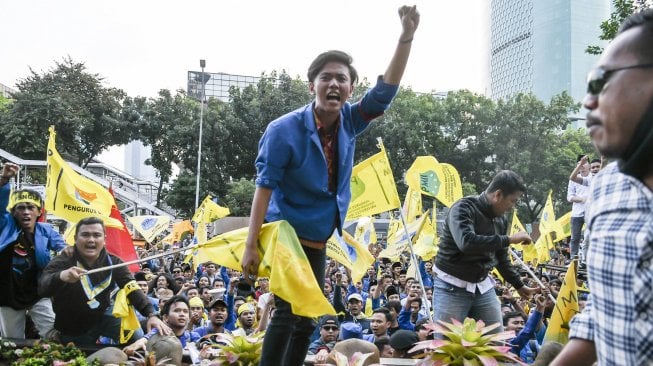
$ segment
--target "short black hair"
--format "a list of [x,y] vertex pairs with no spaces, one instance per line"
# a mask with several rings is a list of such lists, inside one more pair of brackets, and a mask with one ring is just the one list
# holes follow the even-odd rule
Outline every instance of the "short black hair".
[[506,326],[507,326],[509,320],[513,318],[521,318],[524,320],[525,320],[523,314],[520,312],[514,311],[510,311],[512,312],[508,312],[503,315],[503,325]]
[[342,51],[336,50],[331,50],[322,53],[315,58],[309,67],[307,74],[309,82],[313,82],[325,65],[330,62],[335,62],[343,64],[348,67],[352,86],[358,81],[358,75],[356,69],[352,66],[353,58],[348,54]]
[[491,182],[488,186],[486,190],[487,194],[492,193],[500,189],[504,195],[510,195],[516,192],[526,192],[526,188],[523,182],[521,177],[516,173],[512,171],[508,170],[502,170],[495,175]]
[[76,224],[75,229],[74,238],[76,239],[78,235],[79,230],[81,226],[88,225],[100,224],[102,227],[104,232],[105,227],[102,219],[97,217],[88,217],[81,220]]
[[384,307],[381,307],[374,310],[373,313],[379,313],[384,314],[385,318],[387,322],[391,322],[394,320],[391,313],[390,313],[389,309]]
[[189,309],[190,307],[188,300],[184,296],[180,295],[175,295],[165,302],[164,306],[162,308],[162,315],[169,315],[170,310],[171,306],[175,303],[182,302],[186,304]]
[[618,35],[632,28],[638,27],[642,27],[642,32],[637,39],[628,46],[629,51],[637,55],[641,62],[653,62],[653,47],[650,46],[653,44],[653,8],[649,8],[642,11],[631,15],[622,22],[617,34]]
[[401,310],[402,306],[400,301],[392,300],[394,301],[388,301],[385,306],[388,310],[393,309],[394,309],[395,313],[398,314],[402,311]]

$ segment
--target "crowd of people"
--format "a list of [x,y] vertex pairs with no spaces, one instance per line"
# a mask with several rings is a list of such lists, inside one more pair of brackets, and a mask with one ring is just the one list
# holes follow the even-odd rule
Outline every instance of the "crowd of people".
[[[43,199],[37,192],[21,188],[10,193],[10,180],[18,174],[19,166],[5,162],[0,179],[0,208],[7,209],[0,218],[0,291],[0,331],[3,337],[25,338],[28,313],[40,337],[84,345],[120,345],[128,355],[172,338],[193,362],[214,357],[211,345],[215,334],[252,335],[265,332],[260,365],[301,365],[309,354],[318,362],[333,362],[328,356],[332,350],[367,350],[381,357],[408,358],[416,356],[411,350],[418,341],[440,336],[426,326],[431,320],[446,321],[471,317],[516,333],[511,342],[512,352],[526,362],[545,365],[560,351],[553,365],[641,365],[653,362],[653,349],[650,282],[653,277],[653,71],[653,9],[629,17],[602,55],[597,68],[590,73],[584,106],[589,110],[587,123],[592,140],[602,157],[616,160],[601,169],[603,162],[581,157],[570,178],[568,199],[574,204],[569,260],[580,255],[589,276],[577,278],[578,287],[591,290],[591,295],[577,294],[582,311],[571,320],[570,341],[564,346],[541,343],[567,268],[546,265],[527,269],[510,263],[510,244],[531,245],[531,236],[524,231],[509,235],[504,214],[513,208],[526,190],[518,174],[509,170],[499,171],[481,194],[461,199],[452,205],[443,225],[437,256],[428,260],[418,259],[418,278],[408,276],[409,255],[393,262],[379,257],[360,281],[353,281],[349,269],[326,257],[326,242],[334,230],[342,230],[350,198],[350,182],[356,136],[388,108],[399,86],[419,20],[416,7],[399,8],[402,30],[387,70],[359,102],[348,104],[357,76],[349,54],[332,50],[319,55],[308,69],[309,87],[316,101],[270,123],[259,144],[256,185],[245,252],[242,258],[242,272],[212,263],[184,263],[180,256],[142,262],[140,271],[132,275],[119,257],[106,251],[103,219],[91,216],[76,223],[73,246],[67,247],[59,234],[40,220]],[[262,223],[284,219],[294,227],[317,282],[337,313],[316,319],[296,316],[288,300],[270,293],[269,279],[257,276],[261,258],[257,242]],[[130,304],[137,312],[131,317]],[[599,170],[596,176],[588,168]]]

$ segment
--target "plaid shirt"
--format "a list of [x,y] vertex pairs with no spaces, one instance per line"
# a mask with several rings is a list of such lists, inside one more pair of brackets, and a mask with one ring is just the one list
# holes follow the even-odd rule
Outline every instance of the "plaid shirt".
[[653,359],[653,192],[639,180],[619,172],[616,163],[612,163],[602,170],[592,183],[587,208],[587,239],[590,247],[587,259],[591,295],[583,313],[574,317],[571,324],[570,338],[577,338],[594,341],[599,365],[649,365]]

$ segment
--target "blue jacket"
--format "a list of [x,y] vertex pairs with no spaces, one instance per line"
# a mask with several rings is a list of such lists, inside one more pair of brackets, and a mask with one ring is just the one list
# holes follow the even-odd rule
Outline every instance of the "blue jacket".
[[[39,271],[39,275],[51,259],[50,250],[59,251],[67,246],[60,234],[53,229],[50,225],[42,223],[36,223],[34,240],[35,242],[35,251],[36,263]],[[0,253],[9,245],[16,241],[22,229],[17,224],[12,215],[6,211],[9,202],[10,188],[10,184],[8,183],[0,188],[0,225]]]
[[312,103],[280,117],[269,124],[259,143],[259,152],[255,163],[257,171],[256,185],[273,190],[266,217],[267,222],[286,220],[291,224],[300,238],[315,241],[326,241],[333,232],[335,217],[338,224],[344,222],[351,196],[350,181],[353,166],[356,136],[367,128],[368,122],[382,114],[387,109],[398,90],[398,86],[386,84],[379,78],[375,87],[368,91],[362,100],[353,104],[345,103],[340,112],[340,126],[338,130],[337,192],[330,192],[328,188],[328,176],[326,160],[318,134]]

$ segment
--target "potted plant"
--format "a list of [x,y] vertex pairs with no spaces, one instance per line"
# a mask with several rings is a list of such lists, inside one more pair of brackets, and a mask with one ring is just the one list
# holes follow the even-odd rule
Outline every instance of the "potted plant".
[[446,339],[427,340],[417,343],[409,352],[423,351],[417,358],[426,357],[418,364],[426,366],[449,365],[455,366],[460,365],[485,365],[512,364],[525,365],[518,356],[509,352],[511,348],[506,341],[515,337],[514,331],[509,331],[493,334],[487,334],[501,325],[497,323],[486,327],[482,320],[476,321],[470,318],[466,318],[463,323],[454,319],[452,323],[442,322],[425,324],[426,328],[443,335]]

